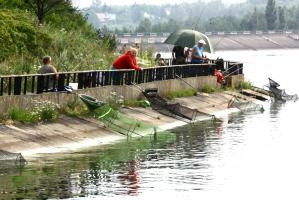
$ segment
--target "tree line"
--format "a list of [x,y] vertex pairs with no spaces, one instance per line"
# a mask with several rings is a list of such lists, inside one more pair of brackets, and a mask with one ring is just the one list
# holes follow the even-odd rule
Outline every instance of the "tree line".
[[[97,27],[106,27],[110,30],[116,33],[153,32],[171,32],[179,28],[190,28],[204,32],[223,31],[242,31],[246,30],[250,31],[261,30],[282,30],[291,29],[295,30],[299,29],[299,0],[247,0],[247,2],[239,4],[233,4],[229,6],[225,5],[219,0],[208,2],[200,0],[194,3],[188,3],[173,5],[163,5],[159,6],[135,4],[130,6],[109,6],[102,4],[100,0],[94,0],[93,4],[85,13],[92,24]],[[98,22],[95,13],[114,13],[116,16],[116,20],[111,22]]]

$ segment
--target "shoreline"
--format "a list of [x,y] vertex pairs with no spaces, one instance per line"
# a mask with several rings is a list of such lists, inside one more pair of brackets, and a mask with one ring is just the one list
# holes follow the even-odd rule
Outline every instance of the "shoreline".
[[[0,125],[1,130],[0,133],[0,149],[14,153],[21,153],[25,159],[33,159],[36,157],[42,157],[48,154],[54,154],[63,153],[87,149],[92,147],[101,146],[118,142],[127,139],[127,136],[121,134],[113,131],[105,127],[103,123],[93,118],[72,118],[64,116],[56,121],[47,123],[31,124],[27,125],[18,123],[7,125]],[[177,98],[176,101],[193,109],[197,109],[198,111],[208,113],[209,116],[199,118],[195,121],[204,121],[210,119],[212,114],[218,119],[230,114],[240,112],[240,110],[236,108],[227,108],[228,102],[232,98],[232,94],[222,93],[204,94],[198,94],[197,96]],[[143,108],[137,107],[135,108],[124,108],[120,111],[127,116],[131,117],[145,123],[155,126],[159,132],[160,131],[170,130],[180,126],[186,125],[189,123],[163,115],[149,108]],[[257,101],[255,99],[244,96],[245,99]],[[149,135],[149,133],[142,133],[142,135]]]

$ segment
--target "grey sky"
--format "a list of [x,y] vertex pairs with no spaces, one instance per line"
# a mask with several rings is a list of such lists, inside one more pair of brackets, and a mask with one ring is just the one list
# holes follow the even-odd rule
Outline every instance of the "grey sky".
[[[123,1],[117,0],[101,0],[101,2],[105,3],[108,5],[127,5],[136,3],[141,4],[145,3],[148,4],[155,4],[155,5],[171,3],[171,4],[187,2],[195,2],[198,0],[127,0]],[[86,7],[90,5],[92,1],[93,0],[72,0],[75,6],[77,6],[80,8]],[[223,3],[228,3],[228,4],[245,2],[247,0],[222,0]],[[213,0],[203,0],[207,2]]]

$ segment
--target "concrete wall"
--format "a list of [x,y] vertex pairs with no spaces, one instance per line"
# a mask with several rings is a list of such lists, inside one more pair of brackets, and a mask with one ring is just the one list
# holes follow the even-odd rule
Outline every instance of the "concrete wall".
[[231,76],[226,79],[227,81],[228,86],[234,88],[238,87],[240,83],[240,82],[244,81],[244,74],[241,74],[237,75]]
[[[34,101],[50,101],[58,104],[61,106],[65,106],[69,102],[78,98],[77,94],[62,92],[52,92],[54,93],[49,93],[30,95],[8,96],[0,96],[0,114],[4,114],[8,112],[8,110],[14,107],[29,108],[33,105]],[[111,92],[115,92],[119,95],[123,96],[125,100],[130,100],[144,98],[140,90],[139,90],[134,86],[103,86],[105,87],[92,88],[84,89],[75,91],[78,93],[83,93],[94,97],[100,100],[106,100],[111,97]],[[139,86],[144,89],[145,88],[158,88],[159,94],[163,96],[173,91],[185,89],[190,89],[191,87],[178,78],[173,80],[155,81],[155,82],[140,84]],[[206,84],[212,87],[217,87],[216,78],[215,76],[201,76],[203,77],[185,78],[184,80],[197,89],[201,88]],[[234,78],[232,78],[232,83],[235,84]]]

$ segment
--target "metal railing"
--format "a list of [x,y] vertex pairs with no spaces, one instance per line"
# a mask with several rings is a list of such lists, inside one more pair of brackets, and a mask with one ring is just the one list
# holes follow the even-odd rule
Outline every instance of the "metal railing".
[[[183,78],[214,75],[214,70],[220,68],[215,64],[215,60],[210,60],[209,63],[194,65],[179,65],[158,67],[146,68],[142,71],[128,70],[103,70],[87,71],[65,72],[57,73],[60,75],[52,74],[44,74],[12,75],[0,76],[0,96],[7,95],[16,95],[39,94],[46,92],[64,91],[66,86],[72,83],[78,83],[78,89],[92,88],[111,85],[131,85],[133,82],[138,84],[164,80],[175,79],[179,76]],[[229,61],[225,61],[224,66],[219,69],[224,70],[231,75],[243,74],[243,64]]]

